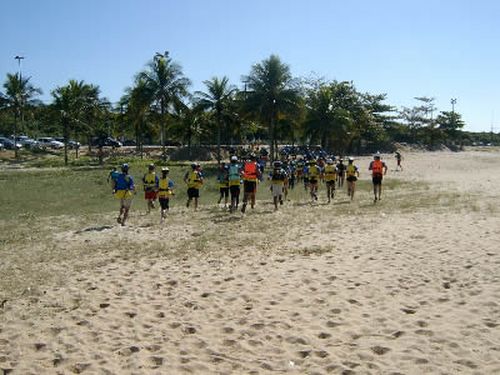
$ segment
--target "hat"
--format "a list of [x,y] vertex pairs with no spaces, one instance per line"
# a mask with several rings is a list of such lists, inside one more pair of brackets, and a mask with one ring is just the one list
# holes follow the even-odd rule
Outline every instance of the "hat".
[[232,155],[230,160],[233,161],[238,161],[238,157],[236,155]]
[[276,168],[280,168],[282,166],[282,162],[278,160],[279,161],[274,161],[273,165],[275,169]]
[[350,162],[354,161],[354,158],[353,157],[349,157],[348,160]]
[[197,167],[197,163],[191,163],[191,168],[195,169]]
[[123,163],[121,167],[122,171],[125,171],[129,169],[129,165],[127,163]]
[[333,159],[329,158],[326,160],[327,164],[333,164]]
[[155,169],[155,166],[152,162],[148,167],[149,170],[151,170]]
[[376,159],[380,159],[381,157],[380,152],[377,151],[376,155],[375,153],[374,155],[375,160]]
[[162,167],[161,171],[164,172],[169,172],[169,168],[167,167]]

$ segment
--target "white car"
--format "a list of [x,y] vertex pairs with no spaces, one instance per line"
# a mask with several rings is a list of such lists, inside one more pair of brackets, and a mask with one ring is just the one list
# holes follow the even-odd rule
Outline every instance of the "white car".
[[40,137],[42,138],[38,138],[37,141],[38,142],[40,147],[45,148],[59,149],[64,148],[64,143],[57,141],[50,137]]

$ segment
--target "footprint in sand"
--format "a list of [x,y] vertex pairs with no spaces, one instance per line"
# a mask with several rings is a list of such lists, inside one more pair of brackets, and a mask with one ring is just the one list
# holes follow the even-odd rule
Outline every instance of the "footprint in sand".
[[164,358],[159,356],[152,356],[148,358],[148,360],[152,368],[157,368],[164,364]]
[[378,345],[370,348],[375,354],[379,355],[383,355],[390,351],[391,349],[386,347],[378,346]]

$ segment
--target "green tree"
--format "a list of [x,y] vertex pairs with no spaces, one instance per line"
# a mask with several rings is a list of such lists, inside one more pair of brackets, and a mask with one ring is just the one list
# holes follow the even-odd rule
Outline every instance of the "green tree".
[[206,127],[210,122],[208,118],[209,114],[199,105],[195,104],[191,106],[179,101],[174,107],[174,110],[172,116],[172,124],[171,131],[188,146],[188,159],[192,161],[192,147],[194,142],[196,141],[200,144],[203,133]]
[[[42,90],[32,85],[30,82],[31,77],[23,77],[18,74],[12,74],[8,73],[3,86],[6,91],[0,95],[2,98],[2,105],[10,109],[13,113],[15,117],[14,126],[14,137],[17,137],[18,133],[18,127],[22,128],[24,117],[24,111],[36,103],[35,99],[38,95],[42,94]],[[15,147],[15,157],[18,158],[18,151]]]
[[461,140],[461,129],[465,126],[465,122],[462,119],[460,114],[456,112],[448,111],[442,111],[436,119],[436,123],[439,130],[443,133],[445,141],[448,145]]
[[166,159],[165,136],[165,131],[167,118],[167,114],[171,111],[174,104],[179,101],[188,94],[187,90],[190,84],[189,79],[184,76],[180,65],[172,61],[167,51],[163,54],[157,53],[153,59],[148,65],[147,69],[138,74],[137,79],[144,81],[148,88],[153,93],[153,110],[159,112],[160,118],[160,133],[162,149],[162,153],[164,160]]
[[[71,131],[76,135],[83,131],[87,136],[90,148],[91,138],[94,134],[102,133],[101,125],[102,127],[103,112],[109,111],[109,104],[105,99],[99,98],[100,91],[98,86],[86,83],[83,81],[70,80],[67,85],[58,87],[52,91],[53,100],[53,107],[57,114],[63,129],[63,135],[65,142],[65,164],[68,164],[67,146]],[[76,149],[76,157],[78,157],[78,149]]]
[[291,74],[289,66],[283,63],[278,56],[272,55],[267,59],[251,67],[250,74],[243,79],[249,90],[246,95],[246,103],[247,109],[254,114],[255,118],[263,124],[267,124],[271,158],[275,158],[277,145],[277,123],[279,120],[296,113],[300,105],[300,100],[299,91]]
[[306,104],[308,111],[304,125],[306,132],[310,137],[311,143],[320,143],[322,147],[329,149],[334,149],[341,153],[345,153],[355,136],[360,134],[355,134],[355,115],[360,111],[361,107],[359,96],[351,82],[341,82],[333,81],[329,83],[321,82],[307,90]]
[[209,110],[214,116],[217,130],[217,160],[220,165],[221,158],[221,134],[222,124],[225,118],[231,115],[231,102],[233,101],[236,88],[229,84],[229,79],[225,76],[220,79],[214,76],[211,80],[203,81],[208,91],[204,92],[198,91],[194,94],[197,96],[197,103],[201,108]]
[[136,81],[134,87],[127,89],[127,93],[122,99],[123,104],[127,106],[127,116],[133,126],[137,149],[140,153],[142,159],[143,155],[144,137],[145,134],[151,102],[154,100],[153,93],[145,80],[139,78]]

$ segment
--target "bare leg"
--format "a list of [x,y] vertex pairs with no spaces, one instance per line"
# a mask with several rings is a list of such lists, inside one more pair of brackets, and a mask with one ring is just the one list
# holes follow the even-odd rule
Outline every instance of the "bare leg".
[[121,225],[124,226],[127,219],[128,218],[129,208],[126,208],[125,206],[124,210],[123,219],[121,221]]

